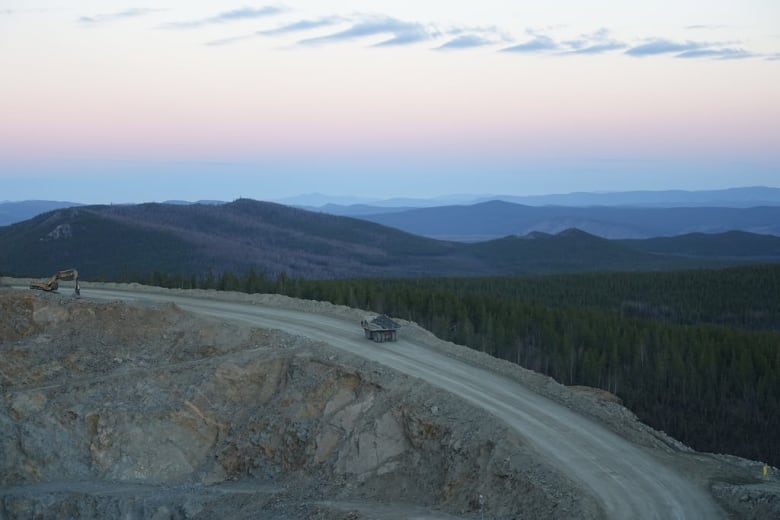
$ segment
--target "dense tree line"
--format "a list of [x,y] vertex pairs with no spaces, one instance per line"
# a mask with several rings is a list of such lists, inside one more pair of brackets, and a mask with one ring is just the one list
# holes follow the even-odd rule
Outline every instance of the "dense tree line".
[[415,321],[441,338],[463,344],[551,376],[562,383],[593,386],[613,392],[644,421],[701,451],[730,453],[764,461],[780,467],[780,353],[780,265],[680,272],[614,273],[487,278],[362,279],[317,281],[292,279],[284,275],[271,278],[255,271],[242,275],[210,272],[201,277],[152,273],[134,280],[161,286],[276,293],[352,306]]

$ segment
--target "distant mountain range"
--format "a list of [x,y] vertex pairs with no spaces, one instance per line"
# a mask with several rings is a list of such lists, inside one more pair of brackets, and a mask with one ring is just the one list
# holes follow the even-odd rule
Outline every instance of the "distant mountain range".
[[734,230],[771,235],[780,235],[780,206],[767,206],[748,208],[678,207],[628,207],[606,206],[580,207],[554,206],[534,207],[499,201],[491,201],[467,206],[448,206],[432,208],[420,208],[372,215],[364,214],[360,218],[415,234],[436,239],[474,242],[512,235],[522,236],[535,231],[555,233],[571,228],[577,228],[604,238],[645,238],[693,233],[722,233]]
[[71,207],[81,205],[73,202],[36,200],[27,200],[29,201],[11,202],[0,202],[0,226],[4,226],[29,219],[43,213],[57,209]]
[[492,201],[501,201],[530,206],[558,206],[581,207],[605,206],[644,207],[718,207],[741,208],[764,206],[780,206],[780,189],[765,187],[740,187],[718,190],[686,191],[682,190],[638,191],[602,193],[584,192],[532,196],[496,195],[456,195],[426,199],[369,199],[334,197],[317,194],[304,195],[276,201],[289,205],[345,216],[365,215],[396,212],[400,209],[407,209],[437,207],[457,205],[471,205]]
[[472,201],[476,203],[497,200],[532,206],[614,206],[649,207],[733,207],[742,208],[762,206],[780,206],[780,189],[765,187],[740,187],[718,190],[702,190],[696,191],[674,190],[613,192],[605,193],[579,192],[566,194],[531,196],[511,196],[485,197]]
[[[664,191],[639,191],[604,193],[573,193],[554,195],[517,196],[513,195],[452,195],[430,198],[408,198],[372,199],[356,197],[323,195],[316,193],[281,199],[272,202],[333,215],[360,217],[401,212],[424,208],[434,208],[456,206],[472,206],[487,202],[499,201],[534,207],[556,206],[589,208],[606,206],[611,207],[656,208],[750,208],[764,206],[780,206],[780,189],[759,186],[719,190],[697,191],[668,190]],[[44,212],[84,204],[73,202],[32,200],[17,202],[0,202],[0,227],[29,219]],[[169,200],[162,203],[179,205],[200,204],[220,205],[226,202],[217,200],[201,200],[194,202],[183,200]]]
[[[362,216],[395,213],[422,208],[429,208],[459,205],[472,205],[494,201],[500,201],[534,207],[551,206],[580,207],[608,206],[629,207],[709,207],[746,208],[764,206],[780,206],[780,189],[765,187],[743,187],[720,190],[694,191],[675,190],[598,193],[579,192],[575,193],[532,196],[460,194],[429,198],[392,198],[388,199],[322,195],[316,193],[280,199],[273,201],[285,205],[342,216]],[[0,227],[25,220],[47,211],[83,204],[73,202],[38,201],[0,202]],[[226,202],[215,200],[201,200],[194,202],[182,200],[167,200],[164,204],[187,205],[196,203],[218,205]]]
[[536,232],[522,236],[512,236],[480,243],[464,243],[429,239],[363,220],[307,211],[272,203],[241,199],[227,204],[151,204],[108,206],[78,206],[56,210],[0,229],[0,272],[19,275],[46,276],[62,268],[77,267],[86,278],[118,278],[155,271],[199,275],[225,272],[244,273],[252,269],[273,276],[283,272],[292,277],[312,278],[487,275],[606,270],[640,270],[722,266],[749,261],[780,261],[780,238],[739,232],[710,236],[690,235],[652,241],[629,241],[607,240],[573,228],[554,234]]

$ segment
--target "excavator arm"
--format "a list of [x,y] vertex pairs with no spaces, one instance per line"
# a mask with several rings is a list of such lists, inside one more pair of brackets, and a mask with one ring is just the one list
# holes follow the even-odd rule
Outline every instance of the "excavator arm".
[[42,290],[48,292],[55,292],[59,287],[59,281],[62,280],[73,279],[75,282],[75,289],[74,291],[77,296],[80,295],[80,288],[78,278],[78,271],[75,269],[68,269],[57,272],[46,281],[38,282],[32,282],[29,287],[32,289]]

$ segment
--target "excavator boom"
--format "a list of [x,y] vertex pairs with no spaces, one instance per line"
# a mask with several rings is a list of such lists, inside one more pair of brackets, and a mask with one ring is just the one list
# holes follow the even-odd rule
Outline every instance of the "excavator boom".
[[73,279],[75,282],[75,289],[74,291],[77,296],[80,295],[80,288],[78,278],[78,271],[75,269],[68,269],[57,272],[46,281],[38,282],[32,282],[29,287],[32,289],[42,290],[48,292],[54,292],[58,290],[59,286],[59,280]]

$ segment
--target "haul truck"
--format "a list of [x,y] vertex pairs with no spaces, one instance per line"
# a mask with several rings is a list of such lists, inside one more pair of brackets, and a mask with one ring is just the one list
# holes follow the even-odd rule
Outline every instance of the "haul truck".
[[364,329],[365,337],[379,343],[389,341],[397,341],[397,330],[400,329],[400,325],[385,315],[367,316],[361,321],[361,325]]

